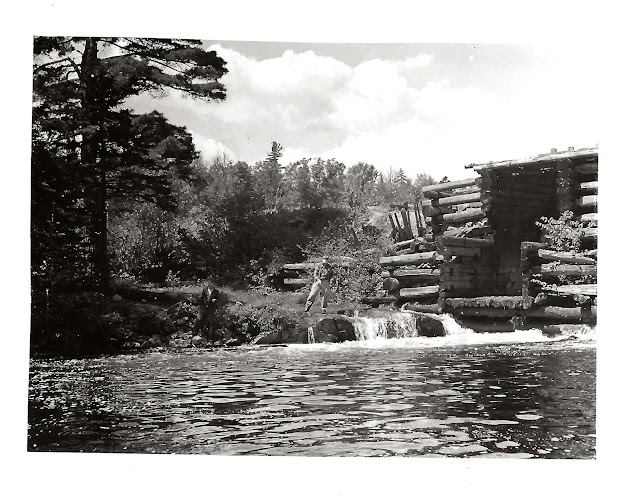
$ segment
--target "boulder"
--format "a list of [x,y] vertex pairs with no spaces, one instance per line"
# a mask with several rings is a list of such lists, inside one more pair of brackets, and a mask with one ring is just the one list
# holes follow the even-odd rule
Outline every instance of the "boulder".
[[328,335],[332,335],[337,337],[338,333],[338,328],[335,321],[335,317],[325,317],[318,321],[315,328],[320,332]]
[[418,336],[432,337],[436,337],[445,336],[446,332],[443,323],[439,320],[426,314],[416,315],[416,325],[418,333]]
[[204,345],[207,342],[206,338],[205,338],[201,336],[197,335],[193,337],[192,336],[191,343],[194,346],[200,346]]
[[277,330],[279,331],[264,332],[257,336],[252,342],[252,344],[282,344],[282,330]]
[[282,343],[307,343],[308,337],[308,333],[307,328],[289,328],[281,330],[281,335]]
[[160,347],[162,346],[162,341],[158,339],[152,337],[144,342],[140,347],[142,349],[146,349]]
[[121,302],[123,299],[120,295],[116,294],[111,299],[116,302]]
[[355,331],[355,327],[353,323],[347,318],[342,316],[338,316],[334,318],[334,320],[338,331],[337,335],[339,342],[348,341],[356,341],[357,339]]

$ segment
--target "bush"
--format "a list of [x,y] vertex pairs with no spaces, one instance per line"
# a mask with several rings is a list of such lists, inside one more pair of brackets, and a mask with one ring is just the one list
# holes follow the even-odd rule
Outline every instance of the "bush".
[[[579,220],[574,219],[574,213],[569,210],[562,213],[557,219],[550,217],[543,217],[535,223],[542,231],[543,239],[549,246],[551,250],[570,252],[575,254],[579,254],[585,251],[583,245],[582,240],[587,228],[592,227],[592,222],[585,223]],[[583,276],[558,276],[558,281],[563,284],[588,284],[596,282],[596,275],[585,275]],[[552,262],[551,265],[559,265],[559,262]],[[541,284],[541,281],[535,281]]]
[[561,214],[558,219],[546,217],[543,217],[535,224],[541,229],[544,239],[549,245],[550,248],[557,251],[567,251],[575,253],[582,251],[582,244],[581,239],[586,232],[586,228],[591,227],[592,223],[586,223],[574,219],[574,214],[570,209]]

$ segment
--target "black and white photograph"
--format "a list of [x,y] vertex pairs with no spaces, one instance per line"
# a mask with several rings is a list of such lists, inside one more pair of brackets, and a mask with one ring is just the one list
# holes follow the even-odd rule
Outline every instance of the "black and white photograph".
[[[395,25],[393,36],[350,36],[324,27],[330,16],[298,13],[287,22],[304,23],[290,34],[278,30],[276,2],[268,17],[251,16],[262,31],[219,29],[214,4],[193,6],[190,16],[205,16],[193,27],[134,25],[51,25],[26,36],[30,108],[19,107],[30,149],[19,165],[26,178],[23,255],[27,261],[25,355],[17,358],[26,380],[20,386],[20,437],[26,463],[89,466],[116,462],[156,480],[180,464],[183,478],[224,479],[224,492],[243,494],[241,478],[264,477],[262,492],[287,493],[279,478],[299,477],[298,494],[353,494],[329,473],[371,471],[369,482],[383,477],[385,490],[405,494],[391,472],[422,474],[438,492],[455,489],[457,475],[507,472],[509,491],[529,493],[519,474],[534,481],[579,466],[573,488],[584,487],[600,455],[602,398],[618,397],[602,385],[598,340],[621,347],[629,324],[609,324],[606,296],[615,298],[613,312],[627,311],[624,286],[603,284],[614,272],[606,262],[598,285],[600,151],[609,211],[631,181],[606,153],[605,72],[598,66],[601,52],[575,40],[497,38],[493,36],[418,36]],[[603,253],[632,266],[632,219],[601,237]],[[427,16],[427,9],[401,10],[400,1],[392,17]],[[633,210],[619,204],[618,217],[630,217]],[[58,15],[55,4],[43,4],[42,11]],[[79,490],[69,481],[67,495]],[[168,484],[167,495],[182,486]]]

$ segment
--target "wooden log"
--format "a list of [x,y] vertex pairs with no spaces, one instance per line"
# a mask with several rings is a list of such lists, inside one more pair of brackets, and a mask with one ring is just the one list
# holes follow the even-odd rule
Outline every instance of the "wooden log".
[[391,238],[394,239],[398,239],[399,237],[400,232],[398,228],[395,223],[395,221],[392,214],[390,213],[389,212],[388,216],[391,226]]
[[422,196],[426,199],[432,200],[445,197],[452,196],[452,192],[442,191],[428,191],[426,192],[422,192]]
[[425,186],[421,189],[425,197],[427,193],[435,192],[436,193],[448,191],[454,189],[467,187],[476,185],[475,184],[476,177],[467,179],[436,184]]
[[391,271],[381,271],[381,278],[394,277],[398,279],[407,278],[436,278],[440,277],[441,273],[440,269],[399,269]]
[[453,246],[464,247],[491,247],[494,245],[493,241],[488,239],[472,238],[448,237],[443,237],[442,240],[444,246],[449,247]]
[[400,291],[400,296],[403,298],[418,298],[432,296],[438,296],[440,288],[439,285],[434,285],[430,286],[411,288],[402,288]]
[[472,289],[477,288],[477,284],[470,281],[460,281],[448,282],[442,281],[439,286],[441,288],[444,290],[459,289]]
[[523,216],[529,216],[535,214],[539,217],[543,215],[549,206],[545,204],[530,204],[513,202],[507,203],[502,201],[502,202],[483,205],[481,209],[484,212],[492,212],[492,215],[499,215],[506,218],[520,218]]
[[598,214],[599,213],[596,212],[592,213],[586,213],[581,215],[579,219],[580,221],[585,223],[587,222],[591,222],[597,225],[598,221]]
[[[395,224],[397,228],[397,234],[398,238],[397,238],[399,241],[406,240],[407,238],[404,231],[403,227],[398,217],[397,212],[393,212],[393,216],[395,220]],[[409,239],[413,237],[409,235],[408,240]]]
[[425,304],[407,303],[402,306],[402,309],[406,310],[420,313],[441,314],[442,310],[438,304]]
[[442,254],[446,257],[458,256],[459,257],[475,257],[481,255],[481,248],[474,248],[458,247],[453,246],[449,247],[444,247]]
[[393,249],[399,250],[407,248],[411,246],[411,245],[415,240],[414,238],[412,239],[398,242],[393,245]]
[[558,261],[567,264],[578,264],[591,265],[597,262],[592,258],[574,254],[569,252],[563,252],[555,251],[544,249],[538,249],[538,257],[547,260]]
[[362,297],[359,301],[364,304],[370,305],[376,307],[382,304],[392,304],[396,302],[398,298],[391,296],[376,296],[374,297]]
[[597,206],[597,195],[587,195],[580,198],[577,198],[576,202],[575,202],[577,206],[584,208],[596,208]]
[[597,274],[597,265],[585,265],[563,264],[558,265],[552,264],[542,264],[541,266],[532,268],[531,271],[534,274],[539,274],[543,276],[572,276],[595,275]]
[[581,174],[588,174],[597,173],[598,171],[598,162],[593,162],[595,163],[586,163],[574,166],[574,171]]
[[433,200],[433,206],[438,207],[443,207],[462,204],[467,203],[479,201],[481,194],[478,192],[473,192],[465,194],[452,196],[445,198],[437,199]]
[[520,308],[457,308],[452,311],[454,315],[464,317],[502,318],[523,317],[529,319],[550,320],[554,321],[577,322],[584,320],[590,320],[596,317],[596,310],[589,312],[585,312],[581,307],[568,307],[549,306],[545,307],[531,308],[526,309]]
[[521,251],[524,252],[536,252],[540,249],[543,249],[548,247],[547,243],[532,242],[524,241],[525,242],[521,242]]
[[443,215],[443,219],[445,223],[464,222],[470,222],[479,220],[484,218],[485,216],[484,212],[479,207],[474,209],[470,209],[459,213],[452,213]]
[[497,199],[515,199],[535,201],[549,201],[552,197],[552,190],[535,191],[522,188],[518,188],[516,189],[507,189],[495,191],[492,191],[492,196]]
[[469,227],[453,228],[446,230],[443,234],[444,237],[458,237],[462,236],[466,238],[484,238],[492,234],[493,230],[492,226],[472,226],[474,227]]
[[432,217],[437,217],[442,215],[445,214],[455,213],[457,211],[451,207],[439,207],[433,206],[431,207],[426,207],[425,210],[425,215]]
[[312,283],[312,279],[306,278],[285,278],[284,281],[284,285],[299,286],[304,286]]
[[403,255],[410,254],[414,253],[414,251],[411,247],[400,250],[396,250],[395,255]]
[[316,265],[315,263],[286,263],[288,264],[283,264],[281,268],[284,270],[296,271],[313,270],[315,270],[314,269]]
[[480,208],[482,205],[481,201],[476,201],[478,202],[473,202],[460,204],[453,207],[458,212],[474,208]]
[[541,195],[548,194],[552,194],[556,187],[556,183],[553,181],[537,181],[533,178],[527,178],[516,181],[504,181],[503,178],[500,178],[499,184],[493,184],[489,191],[494,194],[500,192],[505,193],[518,192]]
[[586,182],[579,183],[578,190],[581,192],[594,191],[598,191],[598,181],[590,181]]
[[429,252],[425,252],[412,254],[383,257],[380,258],[380,266],[393,266],[414,265],[418,265],[426,263],[432,263],[437,261],[438,255],[436,251]]
[[402,208],[400,212],[403,222],[403,228],[404,236],[408,239],[412,239],[414,238],[414,234],[413,234],[409,216],[409,213],[407,209],[403,208]]
[[466,298],[451,298],[446,300],[446,307],[451,309],[460,307],[479,308],[523,308],[523,298],[520,296],[480,296],[482,297]]
[[558,286],[546,291],[554,292],[561,295],[570,295],[593,296],[597,296],[597,284],[581,284],[577,285],[570,285]]
[[598,238],[598,228],[596,227],[592,227],[590,228],[586,228],[584,234],[580,237],[581,241],[596,241]]

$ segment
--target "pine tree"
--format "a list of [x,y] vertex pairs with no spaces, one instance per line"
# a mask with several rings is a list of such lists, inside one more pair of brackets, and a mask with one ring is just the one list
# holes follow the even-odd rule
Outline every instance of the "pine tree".
[[[196,98],[212,101],[225,99],[224,86],[218,81],[226,72],[224,61],[214,52],[205,52],[198,41],[153,39],[149,38],[35,37],[34,42],[34,134],[39,143],[34,144],[34,162],[43,163],[36,156],[36,150],[45,151],[47,156],[64,164],[64,177],[76,177],[77,200],[87,211],[86,235],[90,242],[92,257],[91,272],[94,282],[104,289],[108,284],[110,272],[107,247],[108,203],[114,192],[168,204],[170,195],[165,180],[169,169],[178,169],[177,174],[185,173],[185,165],[196,156],[186,130],[172,127],[157,114],[148,117],[136,116],[121,107],[129,97],[145,92],[160,95],[167,88],[180,91]],[[46,166],[38,171],[49,177]],[[161,138],[154,135],[155,131],[161,131]],[[42,219],[37,215],[34,222]]]

